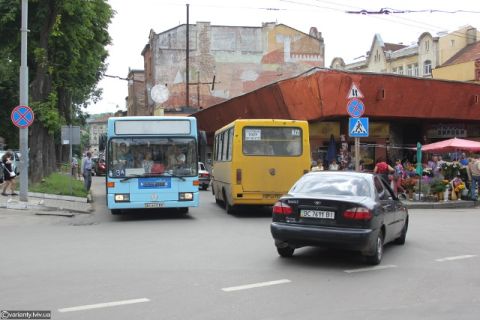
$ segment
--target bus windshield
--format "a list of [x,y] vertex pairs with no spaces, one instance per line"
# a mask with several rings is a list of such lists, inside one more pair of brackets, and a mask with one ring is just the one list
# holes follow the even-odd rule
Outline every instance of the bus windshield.
[[109,169],[108,176],[115,178],[123,178],[143,176],[174,176],[181,177],[194,176],[198,175],[198,169],[196,149],[196,142],[194,138],[164,138],[137,137],[133,138],[113,138],[109,141],[108,164]]
[[243,128],[243,155],[250,155],[273,156],[298,156],[302,155],[302,129],[298,127],[255,127],[249,126]]

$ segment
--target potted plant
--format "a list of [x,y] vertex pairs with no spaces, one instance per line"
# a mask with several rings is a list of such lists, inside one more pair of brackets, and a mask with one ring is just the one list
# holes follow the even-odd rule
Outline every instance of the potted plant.
[[404,188],[408,195],[409,200],[412,200],[413,198],[413,192],[416,185],[418,179],[412,177],[408,177],[408,178],[402,180],[401,185]]
[[444,193],[447,188],[448,180],[438,179],[433,179],[430,185],[430,191],[432,194],[436,194],[438,198],[438,200],[443,200],[444,196]]

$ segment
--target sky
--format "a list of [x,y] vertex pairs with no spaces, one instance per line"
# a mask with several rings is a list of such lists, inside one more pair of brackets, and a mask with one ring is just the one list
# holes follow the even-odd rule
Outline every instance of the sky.
[[[247,26],[260,27],[263,22],[277,22],[291,27],[308,34],[311,27],[315,27],[321,32],[325,42],[325,67],[329,67],[333,57],[341,57],[348,63],[360,60],[370,48],[375,34],[379,32],[384,42],[410,44],[414,43],[423,32],[429,32],[435,36],[440,32],[451,32],[469,24],[479,29],[480,8],[474,0],[439,1],[435,0],[362,0],[333,0],[329,1],[317,0],[184,0],[107,0],[116,13],[108,29],[113,43],[108,47],[107,70],[104,74],[126,78],[130,69],[143,69],[143,57],[141,53],[148,41],[148,37],[151,29],[159,33],[186,23],[186,4],[189,3],[189,23],[194,24],[198,21],[207,21],[214,25]],[[91,114],[125,110],[125,98],[128,94],[127,81],[116,78],[104,77],[97,86],[103,89],[102,100],[89,106],[86,111]],[[405,12],[386,15],[374,14],[365,15],[346,13],[346,11],[361,11],[378,12],[383,8]],[[451,13],[439,12],[435,10],[452,12]]]

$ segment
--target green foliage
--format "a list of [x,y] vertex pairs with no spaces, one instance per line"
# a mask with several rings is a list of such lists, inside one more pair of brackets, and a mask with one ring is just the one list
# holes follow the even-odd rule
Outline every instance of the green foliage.
[[[87,192],[85,189],[82,181],[73,179],[69,174],[54,173],[49,176],[45,178],[42,182],[34,184],[30,186],[29,191],[34,192],[53,194],[62,195],[71,195],[81,197],[87,197]],[[70,185],[72,188],[72,194],[70,194]]]
[[60,130],[62,124],[65,124],[65,119],[61,118],[58,112],[57,96],[55,92],[51,92],[49,96],[48,100],[40,102],[32,102],[30,105],[36,116],[44,125],[48,130],[50,135],[56,133],[54,132]]
[[[89,99],[97,99],[100,93],[96,86],[106,68],[105,63],[108,54],[106,47],[111,41],[108,31],[108,26],[114,13],[106,0],[53,0],[49,1],[29,0],[28,61],[31,99],[29,104],[34,108],[36,117],[51,133],[57,131],[61,122],[71,119],[70,113],[79,114]],[[9,40],[0,42],[0,101],[3,105],[13,107],[18,104],[18,75],[20,44],[20,24],[21,12],[20,0],[0,0],[0,38]],[[0,115],[4,120],[7,112],[3,109]],[[4,88],[11,88],[10,92]]]

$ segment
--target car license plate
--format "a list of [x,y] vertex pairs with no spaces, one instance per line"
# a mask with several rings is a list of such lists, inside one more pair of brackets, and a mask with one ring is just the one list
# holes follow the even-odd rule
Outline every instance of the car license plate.
[[145,203],[145,208],[155,208],[162,207],[165,205],[161,202],[156,202],[154,203]]
[[282,194],[263,194],[263,198],[266,199],[279,199],[281,195]]
[[335,219],[335,212],[330,211],[310,210],[301,210],[300,212],[300,216],[304,218],[309,218],[328,219]]

